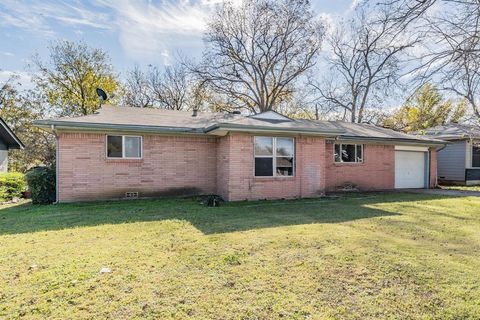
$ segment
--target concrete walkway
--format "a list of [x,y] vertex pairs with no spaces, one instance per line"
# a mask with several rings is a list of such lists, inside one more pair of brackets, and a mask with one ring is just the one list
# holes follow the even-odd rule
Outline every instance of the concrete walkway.
[[429,194],[437,195],[456,196],[475,196],[480,197],[480,191],[472,191],[460,190],[440,189],[400,189],[397,191],[402,192],[412,193]]

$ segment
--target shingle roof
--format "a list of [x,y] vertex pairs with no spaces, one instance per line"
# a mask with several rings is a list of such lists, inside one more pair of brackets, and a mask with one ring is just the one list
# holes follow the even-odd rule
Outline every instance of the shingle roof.
[[[414,135],[408,134],[377,126],[370,124],[363,124],[353,123],[342,121],[328,121],[337,128],[345,130],[339,137],[346,138],[364,138],[371,139],[369,138],[386,139],[413,140],[432,141],[432,137],[427,137],[419,135]],[[441,141],[433,139],[438,142],[442,142]]]
[[182,133],[219,134],[230,131],[245,131],[254,132],[263,131],[308,133],[348,139],[356,138],[369,139],[408,141],[429,144],[438,144],[442,141],[409,135],[367,124],[355,124],[338,121],[317,121],[302,119],[275,118],[269,119],[253,116],[246,116],[237,114],[223,113],[198,112],[196,116],[192,116],[192,112],[158,109],[123,107],[105,105],[97,113],[85,116],[61,118],[49,120],[41,120],[34,122],[38,127],[49,128],[52,124],[58,129],[76,129],[81,130],[98,129],[107,130],[111,129],[121,130]]
[[471,125],[454,123],[450,123],[452,124],[448,124],[431,128],[424,130],[416,132],[416,135],[422,135],[426,137],[445,140],[457,140],[473,138],[480,139],[480,127]]
[[262,119],[253,117],[242,116],[237,118],[226,121],[220,122],[212,126],[212,128],[207,128],[207,132],[212,129],[219,128],[234,129],[243,127],[247,129],[262,128],[275,130],[300,131],[326,133],[337,135],[343,132],[343,130],[336,127],[327,122],[318,122],[309,120],[301,119],[277,120]]
[[242,116],[226,113],[220,113],[198,112],[196,117],[192,117],[192,112],[171,110],[148,108],[118,107],[109,105],[105,105],[95,113],[86,116],[68,117],[54,119],[59,122],[78,123],[115,124],[134,125],[175,127],[196,128],[204,128],[220,121],[225,121],[229,119],[234,119]]
[[305,120],[291,120],[285,121],[257,119],[237,114],[223,113],[198,112],[196,117],[192,116],[192,112],[147,108],[118,107],[106,105],[99,109],[97,113],[89,115],[76,117],[67,117],[49,120],[39,120],[34,123],[41,127],[47,127],[53,124],[61,127],[82,128],[109,128],[120,127],[133,130],[148,129],[151,131],[162,131],[192,133],[203,133],[212,132],[220,128],[239,129],[243,128],[248,129],[254,127],[266,130],[305,131],[312,132],[336,134],[340,131],[331,126],[326,125]]

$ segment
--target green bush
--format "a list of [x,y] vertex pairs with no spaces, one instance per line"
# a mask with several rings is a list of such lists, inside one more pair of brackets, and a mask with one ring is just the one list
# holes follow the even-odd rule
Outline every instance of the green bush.
[[6,173],[0,173],[0,201],[8,201],[14,198],[19,198],[22,196],[22,192],[25,191],[25,178],[24,174],[17,172],[10,172]]
[[54,168],[46,167],[36,167],[27,172],[26,177],[27,182],[29,190],[31,194],[32,202],[34,204],[47,204],[55,202],[56,188],[56,177]]

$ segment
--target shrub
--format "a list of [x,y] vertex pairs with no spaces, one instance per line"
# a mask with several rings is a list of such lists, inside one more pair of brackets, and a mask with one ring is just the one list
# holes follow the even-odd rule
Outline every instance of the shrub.
[[11,172],[7,173],[0,173],[0,201],[8,201],[14,198],[18,198],[22,196],[22,192],[25,191],[25,178],[24,174],[17,172]]
[[206,197],[206,199],[205,204],[210,207],[217,207],[221,205],[224,201],[220,196],[216,195],[210,195]]
[[27,172],[26,177],[27,182],[29,190],[31,194],[32,202],[34,204],[49,204],[55,202],[56,188],[56,177],[54,168],[46,167],[36,167]]

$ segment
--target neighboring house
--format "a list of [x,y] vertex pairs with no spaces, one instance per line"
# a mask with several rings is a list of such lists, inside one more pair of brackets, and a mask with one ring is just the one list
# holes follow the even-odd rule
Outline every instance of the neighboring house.
[[361,190],[389,190],[397,188],[423,188],[436,186],[436,148],[444,145],[442,141],[417,137],[370,125],[323,121],[293,120],[272,111],[250,116],[225,113],[204,113],[122,107],[104,106],[98,113],[82,117],[35,121],[36,125],[54,133],[57,138],[57,199],[61,202],[84,200],[202,194],[219,194],[226,200],[265,199],[312,197],[347,186],[353,186]]
[[23,143],[20,140],[13,132],[5,122],[0,117],[0,172],[8,172],[8,153],[10,149],[23,149],[24,147]]
[[448,141],[449,143],[445,148],[439,149],[438,156],[438,177],[440,182],[453,184],[480,185],[480,127],[461,124],[450,124],[442,126],[434,127],[419,133],[427,137]]

